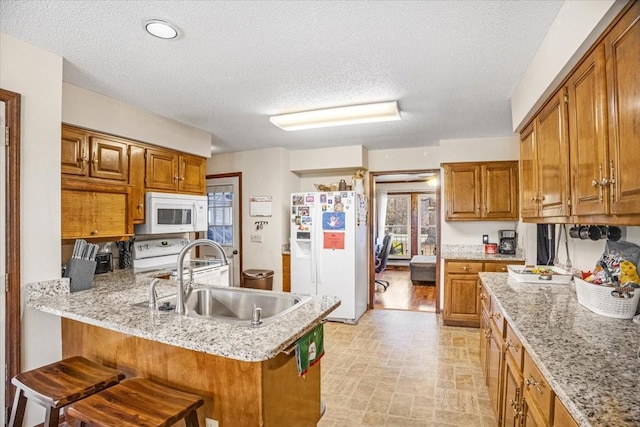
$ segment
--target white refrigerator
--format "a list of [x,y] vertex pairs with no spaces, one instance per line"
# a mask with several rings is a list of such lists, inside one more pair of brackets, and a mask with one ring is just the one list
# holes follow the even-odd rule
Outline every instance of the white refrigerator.
[[354,323],[366,312],[369,296],[369,276],[367,238],[367,200],[365,196],[351,191],[334,192],[292,193],[291,198],[291,229],[290,238],[291,260],[291,291],[296,293],[337,296],[341,301],[341,305],[329,315],[329,320]]

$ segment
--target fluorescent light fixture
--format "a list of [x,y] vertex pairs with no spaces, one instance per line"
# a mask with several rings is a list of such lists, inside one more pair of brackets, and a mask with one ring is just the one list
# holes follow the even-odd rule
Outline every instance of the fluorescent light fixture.
[[167,22],[161,20],[157,20],[149,20],[144,23],[145,30],[152,35],[159,38],[164,39],[172,39],[178,37],[178,32],[176,28],[172,25]]
[[390,121],[400,120],[401,119],[396,100],[378,103],[355,105],[285,114],[270,117],[270,122],[282,129],[287,131],[345,125],[363,123]]

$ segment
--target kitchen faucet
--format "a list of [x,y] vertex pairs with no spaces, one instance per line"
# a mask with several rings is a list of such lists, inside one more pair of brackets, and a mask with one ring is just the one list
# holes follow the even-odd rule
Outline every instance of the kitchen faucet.
[[198,239],[189,243],[183,247],[178,256],[177,265],[177,274],[176,305],[175,312],[179,314],[185,314],[186,311],[184,306],[185,294],[186,293],[183,285],[184,261],[187,253],[193,248],[197,246],[209,246],[218,250],[224,263],[223,265],[228,265],[228,259],[224,250],[217,242],[209,239]]

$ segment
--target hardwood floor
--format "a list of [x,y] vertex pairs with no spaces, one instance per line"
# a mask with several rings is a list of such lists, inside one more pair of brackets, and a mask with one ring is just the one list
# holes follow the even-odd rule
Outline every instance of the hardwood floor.
[[410,272],[408,267],[393,267],[392,269],[388,269],[377,275],[377,278],[389,281],[389,286],[385,292],[380,285],[376,285],[376,291],[374,297],[374,309],[393,309],[417,311],[431,312],[435,312],[436,307],[435,300],[435,284],[423,285],[413,285],[410,279]]

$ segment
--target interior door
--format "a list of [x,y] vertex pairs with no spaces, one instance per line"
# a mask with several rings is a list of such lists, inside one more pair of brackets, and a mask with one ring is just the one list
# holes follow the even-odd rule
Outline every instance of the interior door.
[[[5,296],[5,255],[6,257],[5,238],[5,203],[6,197],[4,185],[0,185],[0,243],[0,273],[0,307],[3,307],[2,314],[0,317],[0,372],[2,378],[6,378],[5,369],[5,315],[6,311]],[[6,420],[5,407],[5,386],[0,388],[0,401],[3,403],[0,406],[0,419]],[[5,166],[5,151],[3,148],[0,152],[0,175],[6,183]],[[5,129],[5,103],[0,100],[0,129]],[[0,138],[1,146],[5,148],[5,132],[0,132]]]
[[[208,225],[207,238],[214,240],[223,247],[230,263],[230,286],[240,286],[240,277],[242,265],[241,240],[241,173],[225,175],[208,175],[206,182],[206,193],[208,201]],[[215,256],[214,249],[203,247],[201,251],[201,256]]]

